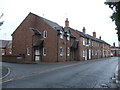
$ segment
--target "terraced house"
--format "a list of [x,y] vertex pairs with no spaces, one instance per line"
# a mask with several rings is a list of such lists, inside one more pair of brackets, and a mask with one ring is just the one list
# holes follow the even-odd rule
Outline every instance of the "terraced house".
[[85,28],[83,28],[83,32],[81,32],[77,30],[75,30],[70,27],[69,26],[69,22],[67,18],[65,22],[65,27],[63,27],[52,21],[51,21],[39,16],[32,13],[29,13],[28,15],[13,33],[12,36],[12,55],[15,56],[21,56],[23,61],[34,62],[60,62],[76,60],[86,60],[93,59],[97,58],[108,57],[110,53],[109,46],[110,48],[110,45],[104,41],[100,39],[96,38],[96,32],[93,32],[93,36],[91,36],[85,33]]
[[77,60],[87,60],[101,58],[105,57],[109,57],[111,52],[110,49],[110,45],[104,41],[102,40],[101,39],[101,35],[98,40],[98,38],[96,38],[96,32],[93,32],[93,36],[86,34],[86,30],[84,26],[83,29],[83,31],[82,32],[77,30],[72,29],[74,28],[69,27],[69,23],[68,19],[66,19],[65,24],[65,28],[69,29],[74,36],[76,36],[76,40],[78,41],[78,45],[76,57]]

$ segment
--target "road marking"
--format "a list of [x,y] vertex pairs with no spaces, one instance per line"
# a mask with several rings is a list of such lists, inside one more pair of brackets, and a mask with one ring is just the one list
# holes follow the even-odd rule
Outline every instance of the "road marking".
[[8,69],[8,73],[4,76],[0,78],[1,79],[5,78],[6,77],[10,74],[10,68],[6,68]]
[[0,83],[4,83],[15,80],[20,79],[31,76],[39,74],[48,73],[46,72],[55,71],[56,70],[65,68],[77,65],[81,64],[79,63],[75,64],[72,64],[58,67],[45,70],[46,71],[35,72],[29,73],[31,74],[26,74],[21,76],[17,76],[13,78],[6,80],[4,80]]

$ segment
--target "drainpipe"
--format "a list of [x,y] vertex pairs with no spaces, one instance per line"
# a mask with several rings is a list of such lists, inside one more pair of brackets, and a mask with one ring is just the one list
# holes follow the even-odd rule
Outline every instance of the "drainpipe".
[[58,52],[59,54],[58,49],[58,42],[59,38],[58,40],[59,35],[57,33],[57,63],[58,61]]
[[34,59],[34,55],[33,50],[34,52],[33,43],[34,35],[32,35],[32,57],[33,61],[32,59],[33,63],[35,60]]

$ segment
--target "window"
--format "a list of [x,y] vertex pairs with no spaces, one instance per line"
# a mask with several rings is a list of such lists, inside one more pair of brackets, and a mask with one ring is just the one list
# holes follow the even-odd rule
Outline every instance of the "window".
[[47,38],[47,31],[44,31],[43,37],[46,38]]
[[89,45],[91,45],[91,40],[89,38]]
[[67,51],[67,56],[70,56],[70,48],[68,46]]
[[27,54],[29,57],[30,53],[30,48],[27,48]]
[[67,35],[67,40],[70,40],[70,36],[68,32]]
[[5,55],[5,49],[0,50],[2,51],[2,55]]
[[67,40],[70,40],[70,36],[67,36]]
[[9,54],[12,54],[12,49],[10,47],[9,52]]
[[85,38],[83,38],[83,45],[85,45]]
[[47,49],[45,48],[43,48],[43,56],[46,56],[47,52]]
[[60,47],[60,56],[63,56],[63,49],[64,48]]
[[85,57],[85,50],[83,50],[83,57]]
[[64,33],[60,34],[60,38],[63,39],[63,34]]
[[92,46],[94,46],[94,42],[92,40]]
[[92,50],[92,57],[94,54],[94,50]]

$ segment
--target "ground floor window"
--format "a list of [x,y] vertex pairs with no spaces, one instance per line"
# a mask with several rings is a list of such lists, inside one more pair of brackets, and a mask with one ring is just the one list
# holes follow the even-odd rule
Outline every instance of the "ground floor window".
[[30,53],[30,48],[27,48],[27,54],[29,57]]
[[43,48],[43,56],[46,56],[47,52],[47,49],[45,48]]
[[70,48],[68,46],[67,51],[67,56],[70,56]]
[[12,54],[12,49],[10,47],[9,52],[9,54]]
[[60,47],[60,56],[63,56],[64,51],[63,53],[63,49],[64,48]]

